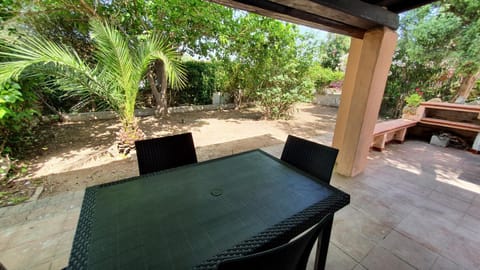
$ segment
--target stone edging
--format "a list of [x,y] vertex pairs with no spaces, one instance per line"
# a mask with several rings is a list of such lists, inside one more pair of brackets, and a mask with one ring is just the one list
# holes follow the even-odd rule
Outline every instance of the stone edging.
[[[76,122],[98,120],[104,120],[115,119],[118,117],[116,113],[112,111],[102,111],[100,112],[74,113],[70,114],[63,114],[64,121],[71,122]],[[232,109],[235,107],[234,104],[224,104],[220,105],[198,105],[186,106],[172,107],[168,108],[168,113],[181,113],[185,112],[206,111],[216,110],[223,109]],[[140,117],[144,117],[154,115],[154,108],[146,108],[142,109],[135,109],[135,116]],[[43,116],[43,121],[49,121],[57,116]]]

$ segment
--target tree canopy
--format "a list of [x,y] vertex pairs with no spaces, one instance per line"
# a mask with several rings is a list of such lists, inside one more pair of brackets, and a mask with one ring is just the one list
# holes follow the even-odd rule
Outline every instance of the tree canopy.
[[117,29],[97,20],[92,20],[90,33],[95,46],[94,55],[97,65],[91,66],[80,58],[77,52],[64,45],[58,44],[42,37],[32,36],[26,36],[11,45],[5,46],[0,55],[9,59],[0,63],[0,85],[11,79],[17,79],[27,72],[35,76],[42,74],[52,77],[52,82],[71,95],[81,96],[81,102],[93,95],[98,96],[106,102],[118,113],[123,125],[120,140],[121,145],[133,146],[134,140],[142,138],[135,121],[134,110],[141,80],[152,61],[159,58],[164,63],[168,80],[172,86],[182,85],[184,80],[184,74],[174,50],[161,37],[154,35],[146,36],[139,41],[126,39]]
[[383,108],[383,112],[394,116],[398,116],[404,103],[404,99],[411,94],[421,93],[425,99],[440,98],[445,101],[460,102],[476,98],[478,89],[476,83],[480,77],[480,49],[479,45],[480,31],[480,3],[475,0],[450,0],[429,5],[407,12],[401,16],[399,34],[399,40],[387,85]]

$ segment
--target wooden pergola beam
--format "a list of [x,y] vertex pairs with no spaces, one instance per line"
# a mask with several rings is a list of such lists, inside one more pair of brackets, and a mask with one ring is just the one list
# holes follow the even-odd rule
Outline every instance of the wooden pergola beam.
[[398,28],[399,19],[397,14],[375,5],[366,3],[358,0],[342,0],[338,1],[328,0],[272,0],[268,1],[264,0],[207,0],[226,6],[251,12],[281,20],[297,24],[305,25],[310,27],[362,39],[365,31],[381,26],[385,26],[394,30]]

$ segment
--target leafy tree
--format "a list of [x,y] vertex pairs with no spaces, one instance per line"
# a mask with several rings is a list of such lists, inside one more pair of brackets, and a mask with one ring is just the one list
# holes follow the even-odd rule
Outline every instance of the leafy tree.
[[298,101],[305,100],[305,96],[311,96],[313,91],[313,83],[307,78],[308,70],[313,58],[312,51],[308,49],[300,50],[301,47],[311,45],[308,40],[303,38],[294,25],[251,14],[239,13],[227,36],[220,39],[220,45],[216,52],[217,59],[223,63],[227,80],[226,87],[235,98],[236,104],[240,105],[243,98],[257,100],[262,107],[266,118],[277,118],[287,116],[292,104]]
[[[179,0],[135,1],[114,1],[107,2],[93,2],[91,10],[96,10],[95,15],[114,21],[128,34],[143,34],[155,31],[167,37],[174,47],[179,48],[180,52],[206,56],[217,45],[217,36],[228,30],[227,25],[233,15],[233,10],[219,5],[200,0],[193,0],[183,1]],[[165,115],[168,105],[166,75],[163,61],[156,61],[151,70],[147,73],[149,84],[157,106],[156,115]]]
[[[15,9],[13,18],[17,18],[19,28],[26,33],[45,32],[49,38],[75,48],[79,56],[87,62],[89,66],[95,66],[97,59],[88,55],[93,55],[94,44],[88,34],[88,19],[101,18],[116,25],[121,33],[129,37],[146,36],[153,32],[158,32],[172,42],[180,51],[211,59],[215,63],[221,63],[223,70],[217,69],[215,73],[217,78],[225,78],[220,87],[228,88],[235,96],[238,104],[244,99],[257,100],[262,98],[261,92],[278,87],[284,92],[297,93],[292,100],[304,100],[304,96],[310,96],[313,89],[312,80],[317,80],[309,74],[311,64],[319,60],[322,49],[307,37],[300,34],[295,26],[271,19],[232,10],[219,5],[200,0],[165,0],[135,1],[47,0],[28,2],[20,0],[9,0],[20,4],[21,8]],[[162,61],[155,61],[147,72],[147,83],[155,99],[159,116],[165,112],[168,103],[167,94],[167,82]],[[51,100],[47,103],[55,103],[56,99],[51,95]],[[56,93],[54,88],[45,93]],[[57,86],[50,84],[50,89]],[[332,37],[333,41],[340,40]]]
[[454,99],[467,100],[470,93],[475,86],[476,81],[480,78],[480,7],[480,2],[476,0],[450,0],[448,1],[443,1],[443,7],[447,13],[457,17],[460,22],[460,24],[455,36],[451,40],[452,44],[450,52],[459,60],[457,73],[460,78],[461,82]]
[[342,70],[342,62],[347,54],[350,46],[350,37],[334,34],[329,33],[326,40],[320,45],[320,53],[321,51],[320,59],[321,65],[326,68],[328,68],[334,71],[338,71]]
[[478,9],[479,1],[455,0],[425,6],[408,12],[401,17],[399,33],[399,41],[394,57],[388,81],[382,106],[382,113],[395,117],[399,116],[405,103],[404,99],[418,90],[422,92],[426,100],[436,97],[451,101],[468,99],[479,75],[480,54],[478,45],[479,22]]
[[[137,0],[129,1],[115,0],[109,1],[79,0],[45,0],[39,1],[7,0],[15,4],[6,13],[18,28],[18,35],[41,34],[50,40],[64,44],[74,48],[81,58],[90,64],[95,64],[95,58],[91,57],[94,48],[88,32],[90,19],[99,19],[110,22],[111,25],[115,25],[122,34],[133,38],[154,33],[168,39],[171,45],[176,48],[182,53],[199,54],[205,56],[212,50],[217,42],[217,37],[226,31],[228,22],[233,16],[233,10],[216,4],[200,0],[155,0],[143,1]],[[150,66],[147,77],[151,91],[157,106],[156,110],[158,115],[164,114],[168,105],[167,92],[168,84],[163,61],[159,60]]]
[[92,37],[96,45],[95,58],[98,64],[92,68],[80,58],[75,51],[63,45],[59,45],[42,37],[25,37],[19,40],[13,45],[7,46],[8,52],[0,52],[0,55],[12,58],[8,61],[0,63],[0,82],[4,82],[10,78],[17,78],[30,69],[40,74],[47,74],[53,76],[53,83],[59,85],[61,89],[88,99],[92,95],[97,95],[110,105],[118,114],[122,123],[122,127],[119,138],[121,147],[126,145],[131,146],[134,140],[142,137],[141,133],[135,120],[134,109],[140,82],[149,66],[155,59],[161,59],[165,66],[171,86],[183,86],[184,75],[176,54],[161,38],[155,35],[147,36],[138,42],[127,39],[115,29],[96,20],[92,20],[91,25]]
[[434,69],[437,67],[441,68],[438,73],[437,77],[444,77],[453,71],[453,75],[458,82],[454,90],[451,100],[461,99],[466,100],[480,75],[480,49],[478,45],[480,41],[480,16],[478,16],[478,10],[480,10],[480,3],[475,0],[455,0],[453,1],[443,1],[441,5],[437,4],[429,5],[409,12],[402,21],[402,32],[401,41],[405,47],[405,57],[409,57],[407,61],[416,61]]

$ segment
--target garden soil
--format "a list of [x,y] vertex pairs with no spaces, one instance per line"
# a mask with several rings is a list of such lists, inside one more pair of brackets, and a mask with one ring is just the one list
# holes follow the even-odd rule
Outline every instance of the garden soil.
[[[80,190],[93,185],[110,182],[129,177],[138,176],[138,171],[135,152],[125,156],[120,156],[115,153],[113,144],[120,126],[117,120],[104,120],[79,123],[58,123],[43,127],[38,136],[39,140],[32,153],[28,153],[30,157],[24,161],[28,166],[28,172],[14,181],[20,185],[43,188],[40,198],[68,191]],[[202,112],[174,113],[162,118],[148,117],[138,118],[139,124],[147,138],[157,137],[192,131],[199,161],[220,157],[258,148],[276,145],[284,142],[288,134],[292,134],[307,138],[312,138],[333,132],[336,118],[337,108],[308,104],[297,104],[290,120],[264,120],[260,111],[256,108],[250,108],[238,110],[225,110]]]

